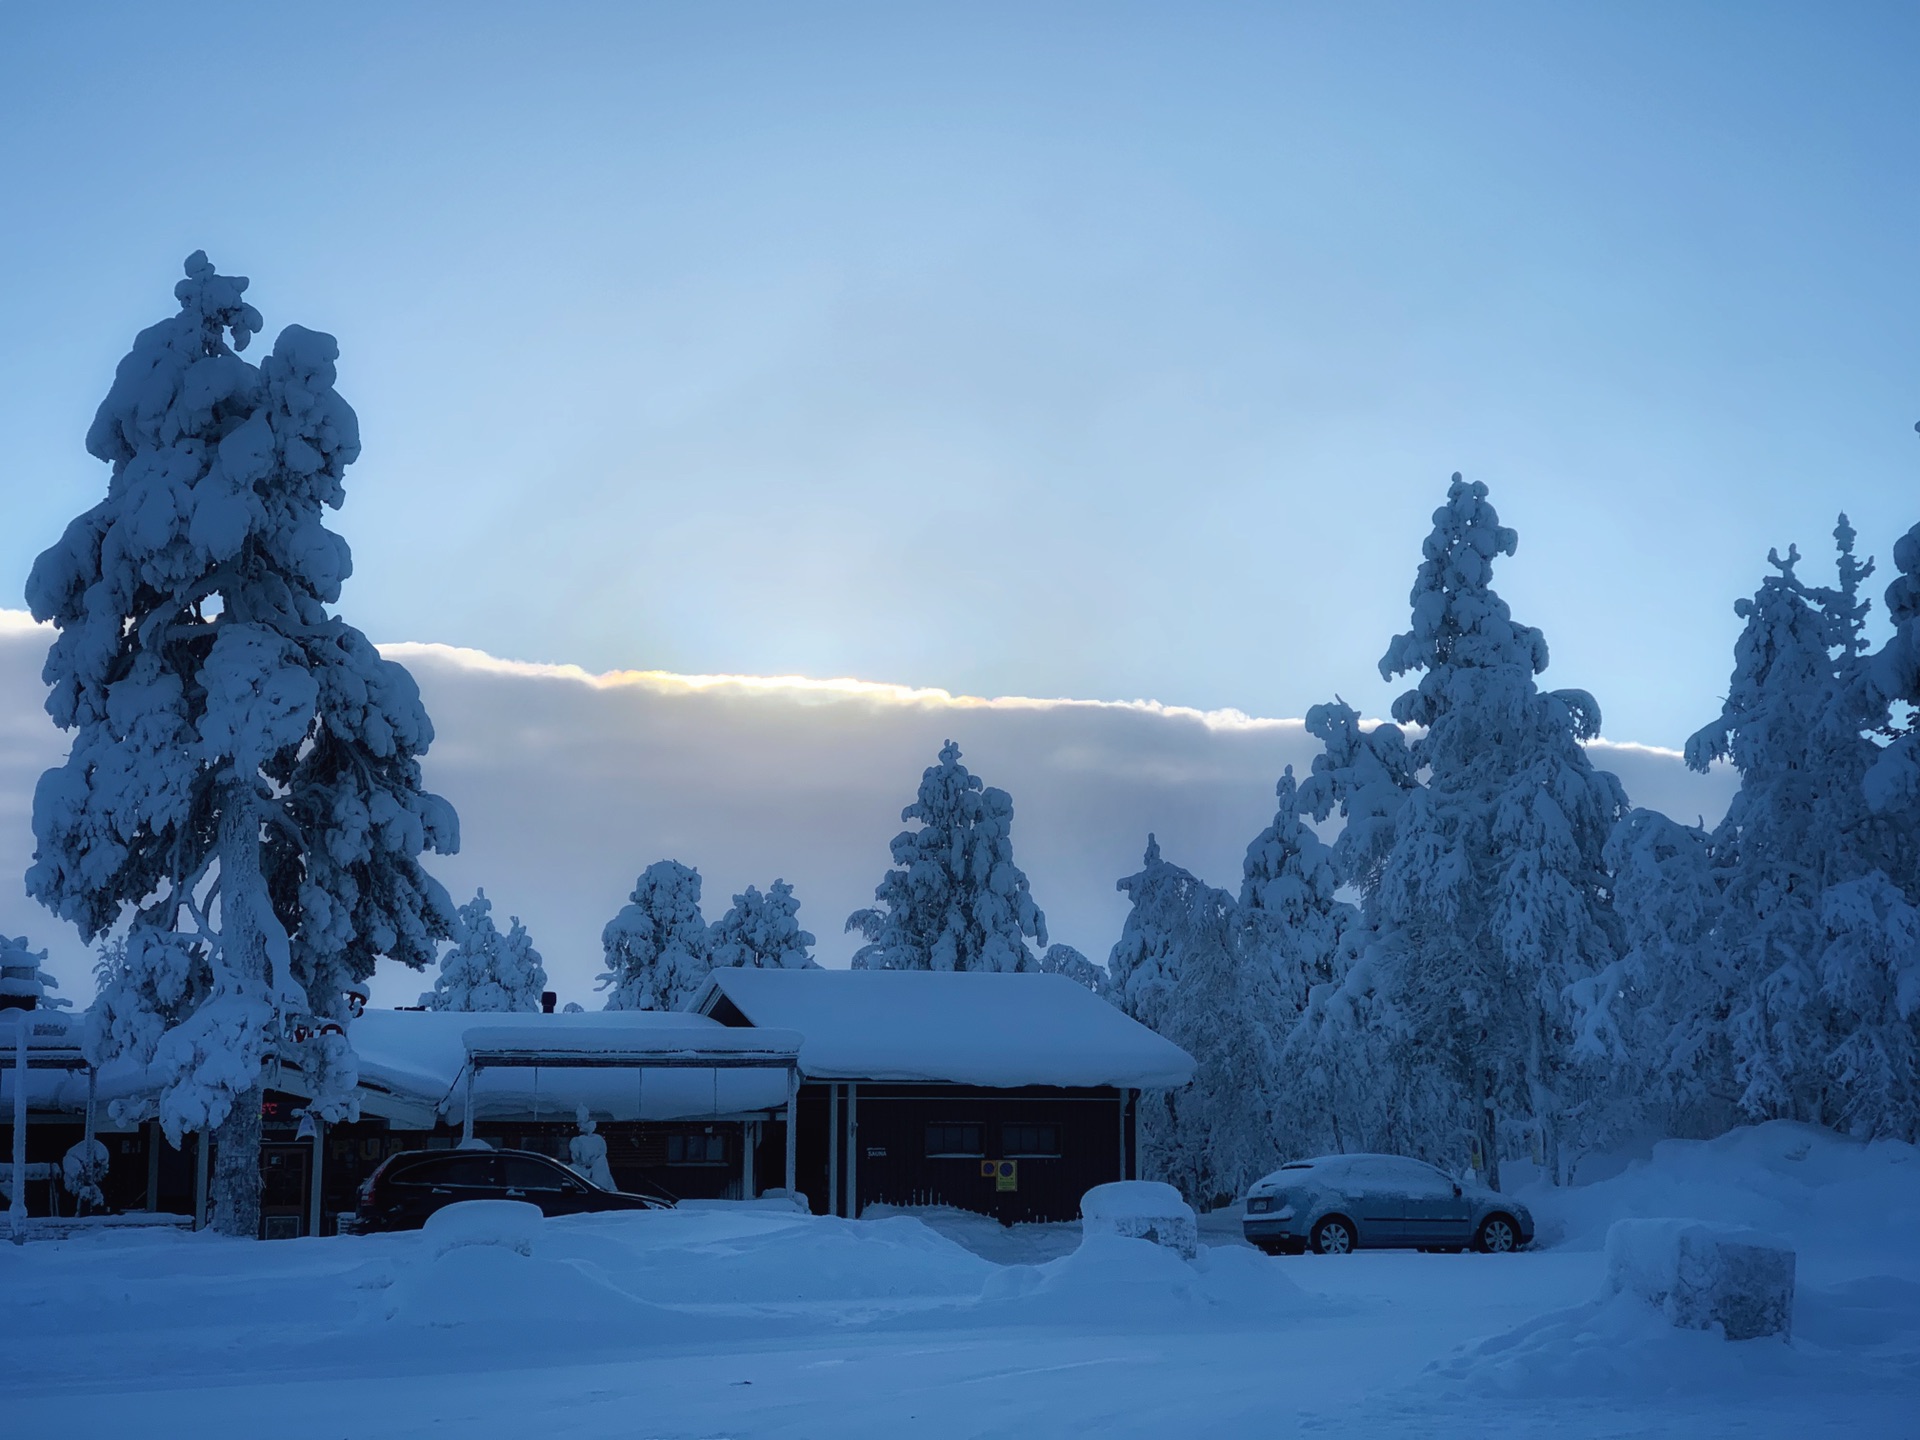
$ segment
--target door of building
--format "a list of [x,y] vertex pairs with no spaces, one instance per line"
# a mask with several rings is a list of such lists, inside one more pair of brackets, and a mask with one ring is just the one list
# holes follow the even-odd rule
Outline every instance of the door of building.
[[308,1183],[311,1146],[305,1143],[267,1143],[262,1146],[261,1157],[262,1181],[262,1239],[297,1238],[305,1234],[309,1200]]

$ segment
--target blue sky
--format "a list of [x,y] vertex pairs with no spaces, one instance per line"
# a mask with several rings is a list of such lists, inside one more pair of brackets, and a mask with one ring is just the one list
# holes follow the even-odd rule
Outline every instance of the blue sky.
[[1844,506],[1876,554],[1920,517],[1920,329],[1912,238],[1920,232],[1920,12],[1903,6],[1061,6],[5,6],[0,18],[0,262],[10,278],[0,348],[0,604],[17,595],[32,558],[104,485],[80,438],[135,330],[168,314],[180,260],[197,246],[252,282],[270,334],[292,321],[336,332],[367,447],[339,522],[357,556],[344,611],[377,639],[449,642],[517,659],[704,673],[845,675],[974,693],[1132,699],[1291,716],[1336,692],[1378,714],[1394,691],[1376,675],[1449,471],[1485,480],[1522,546],[1497,583],[1554,649],[1550,683],[1593,689],[1614,739],[1673,745],[1716,712],[1737,625],[1730,606],[1790,539],[1825,567],[1834,512]]

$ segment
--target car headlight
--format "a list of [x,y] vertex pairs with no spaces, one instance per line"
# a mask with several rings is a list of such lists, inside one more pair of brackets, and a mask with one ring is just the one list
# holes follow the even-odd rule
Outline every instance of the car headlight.
[[1247,1214],[1263,1214],[1270,1210],[1272,1203],[1271,1197],[1254,1197],[1247,1200],[1246,1209]]

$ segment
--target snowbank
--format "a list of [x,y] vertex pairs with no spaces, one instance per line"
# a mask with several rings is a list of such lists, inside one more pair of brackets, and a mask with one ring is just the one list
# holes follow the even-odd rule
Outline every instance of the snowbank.
[[1603,1250],[1609,1228],[1617,1219],[1680,1217],[1753,1228],[1783,1239],[1824,1273],[1872,1274],[1905,1267],[1920,1278],[1920,1249],[1912,1239],[1920,1230],[1920,1149],[1898,1141],[1860,1142],[1817,1127],[1778,1121],[1738,1129],[1711,1141],[1664,1141],[1655,1145],[1649,1158],[1631,1163],[1620,1175],[1594,1184],[1568,1187],[1531,1186],[1521,1195],[1536,1216],[1542,1244],[1582,1250]]
[[1730,1341],[1772,1335],[1790,1336],[1794,1295],[1795,1253],[1787,1244],[1744,1227],[1716,1226],[1688,1220],[1624,1219],[1610,1227],[1606,1250],[1609,1291],[1632,1294],[1654,1306],[1676,1327],[1704,1330],[1719,1326]]
[[1317,1313],[1325,1305],[1310,1297],[1275,1264],[1247,1247],[1207,1247],[1190,1262],[1161,1244],[1109,1234],[1089,1233],[1075,1252],[1041,1266],[1017,1265],[1002,1268],[988,1278],[979,1298],[979,1318],[997,1324],[1033,1324],[1097,1330],[1147,1323],[1180,1328],[1256,1325]]

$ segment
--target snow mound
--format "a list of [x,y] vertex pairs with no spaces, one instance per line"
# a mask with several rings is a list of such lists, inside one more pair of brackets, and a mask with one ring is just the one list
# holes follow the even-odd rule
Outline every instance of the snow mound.
[[405,1268],[387,1292],[385,1319],[405,1324],[436,1327],[529,1328],[631,1326],[664,1313],[617,1288],[602,1276],[577,1263],[533,1257],[504,1244],[469,1242],[426,1257]]
[[1617,1219],[1692,1216],[1722,1224],[1746,1226],[1779,1236],[1807,1258],[1839,1259],[1850,1253],[1870,1272],[1883,1271],[1896,1256],[1920,1261],[1910,1237],[1920,1228],[1920,1148],[1895,1140],[1861,1142],[1821,1128],[1785,1120],[1740,1128],[1711,1141],[1663,1141],[1612,1179],[1573,1187],[1533,1186],[1522,1196],[1535,1214],[1543,1242],[1577,1250],[1603,1250],[1609,1228]]
[[991,1276],[981,1292],[979,1308],[998,1323],[1059,1324],[1095,1329],[1143,1321],[1227,1326],[1299,1316],[1322,1308],[1271,1261],[1244,1247],[1215,1247],[1202,1250],[1191,1263],[1163,1245],[1117,1235],[1089,1233],[1074,1253],[1040,1266],[1012,1265]]
[[514,1200],[473,1200],[454,1203],[433,1213],[425,1223],[422,1232],[432,1258],[438,1259],[454,1249],[470,1246],[492,1246],[509,1250],[530,1258],[544,1215],[535,1204]]

